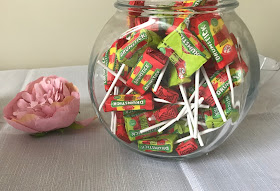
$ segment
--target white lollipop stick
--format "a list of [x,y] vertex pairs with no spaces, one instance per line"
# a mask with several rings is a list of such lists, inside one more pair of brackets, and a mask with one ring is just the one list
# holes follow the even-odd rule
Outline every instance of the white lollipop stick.
[[169,62],[167,62],[159,75],[155,84],[155,87],[154,85],[153,91],[156,92],[160,84],[165,73]]
[[204,67],[202,65],[201,70],[206,81],[211,93],[213,98],[220,113],[223,121],[226,122],[227,120],[221,105],[218,99],[214,89],[208,76],[207,75],[207,74]]
[[[117,116],[115,110],[113,113],[113,133],[116,134],[117,126]],[[114,95],[118,95],[119,93],[119,89],[120,88],[116,87],[114,89]]]
[[[185,106],[185,102],[182,102],[172,103],[168,101],[162,99],[156,98],[154,98],[155,103],[156,102],[169,104],[173,104]],[[211,107],[209,105],[201,104],[199,107],[199,108],[208,109]],[[193,103],[191,103],[191,106],[195,104]]]
[[[190,135],[190,137],[193,137],[193,129],[190,121],[189,118],[181,118],[185,121],[187,121],[185,125],[189,127]],[[201,147],[205,146],[204,145],[203,141],[199,133],[198,135],[198,140]],[[200,122],[197,123],[200,124],[204,124],[206,123]]]
[[[154,97],[154,101],[157,102],[161,103],[172,104],[172,103],[163,99],[155,98]],[[183,102],[178,102],[173,104],[181,105],[185,105],[185,103]]]
[[[194,92],[190,97],[189,100],[189,102],[192,102],[195,96]],[[199,87],[200,87],[204,84],[206,80],[204,79],[200,82]]]
[[232,106],[235,107],[235,103],[234,92],[234,88],[232,79],[229,66],[227,64],[226,68],[226,72],[228,77],[230,87],[231,93]]
[[198,132],[198,141],[201,147],[204,147],[204,143],[202,139],[200,134]]
[[130,34],[136,31],[139,31],[144,28],[151,26],[156,22],[157,22],[157,21],[156,17],[150,17],[148,21],[142,24],[136,26],[128,30],[124,33],[121,35],[121,39],[122,38],[128,35],[129,34]]
[[[139,133],[144,133],[151,130],[158,128],[158,127],[163,126],[162,128],[163,129],[162,131],[169,127],[170,126],[177,121],[178,121],[177,119],[174,119],[170,120],[164,121],[160,123],[155,125],[139,131],[141,132]],[[204,100],[204,98],[200,98],[199,103],[200,105]],[[183,109],[179,112],[186,112],[184,113],[186,116],[187,112],[185,111],[183,111]],[[193,110],[194,106],[194,104],[192,107]],[[165,127],[162,125],[166,125],[166,127]]]
[[[205,126],[206,126],[206,123],[199,121],[198,120],[198,125]],[[188,120],[188,118],[186,116],[185,118],[182,118],[180,119],[187,122]],[[188,122],[187,124],[186,122],[186,126],[188,126]]]
[[[200,137],[201,136],[215,131],[221,128],[222,127],[217,127],[219,128],[210,129],[204,130],[206,131],[199,132]],[[184,138],[183,138],[176,141],[175,144],[178,144],[182,142],[187,141],[193,138],[194,137],[189,136]]]
[[[116,77],[117,75],[117,73],[116,73],[112,70],[106,66],[98,60],[97,63],[98,64],[108,71],[113,75]],[[124,80],[120,75],[119,80],[122,81],[125,85],[127,81],[125,80]]]
[[122,64],[121,68],[120,68],[118,73],[111,85],[109,89],[104,98],[99,107],[99,111],[101,111],[103,106],[105,102],[108,98],[114,87],[123,71],[125,66],[125,64]]
[[[180,114],[176,117],[177,121],[181,119],[183,116],[188,114],[190,112],[185,108],[187,107],[189,107],[185,105],[185,107],[182,107],[184,108],[180,111],[182,112],[183,109],[183,112],[184,113],[178,113]],[[204,98],[200,98],[199,101],[199,105],[203,103],[202,102],[204,101]],[[195,106],[196,105],[192,104],[190,109],[193,110]],[[190,114],[191,112],[191,117],[193,113],[191,110]]]
[[125,94],[128,95],[130,94],[135,90],[131,89]]
[[[200,145],[202,148],[204,145],[204,143],[199,133],[198,132],[197,138]],[[193,128],[190,120],[188,118],[188,124],[189,128],[193,129],[192,130],[192,132],[194,128]],[[194,137],[194,133],[191,134],[190,132],[190,136]]]
[[[185,87],[184,89],[183,85],[179,85],[180,90],[185,103],[186,110],[187,110],[190,115],[189,114],[190,118],[191,121],[193,125],[194,123],[194,118],[192,114],[191,107],[190,107],[188,99],[186,94]],[[182,116],[178,115],[176,119],[180,118],[178,119],[182,118]]]
[[187,117],[187,122],[189,129],[190,133],[190,137],[191,135],[193,138],[194,134],[193,127],[192,125],[189,117]]
[[173,119],[171,120],[158,130],[158,132],[162,132],[163,131],[169,127],[177,121],[177,119]]
[[162,126],[171,121],[172,120],[167,120],[169,121],[164,121],[155,125],[152,126],[144,129],[142,130],[140,130],[141,135],[143,133],[145,133],[149,131],[157,128]]
[[198,112],[199,102],[198,104],[199,98],[199,82],[200,74],[200,70],[197,70],[195,76],[195,93],[194,91],[195,97],[195,101],[194,116],[194,127],[193,125],[194,131],[194,138],[198,138]]
[[[194,137],[194,129],[191,123],[189,116],[189,113],[188,116],[187,121],[190,133],[190,136],[193,137]],[[198,135],[197,138],[200,145],[202,148],[204,145],[204,143],[200,135]]]
[[[183,117],[176,117],[176,118],[170,121],[158,130],[158,132],[162,132],[163,131],[177,121],[178,121]],[[184,106],[184,107],[180,112],[178,116],[183,116],[188,114],[188,112],[186,108],[188,106]],[[200,98],[199,103],[201,104],[204,100],[204,98]],[[191,114],[190,116],[192,116],[192,111]]]

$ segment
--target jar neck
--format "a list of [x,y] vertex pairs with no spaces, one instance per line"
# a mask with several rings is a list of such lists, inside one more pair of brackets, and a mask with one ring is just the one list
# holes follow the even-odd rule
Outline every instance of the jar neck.
[[116,0],[115,7],[120,10],[125,11],[132,11],[136,13],[141,13],[142,16],[159,15],[177,15],[189,13],[195,14],[199,14],[219,12],[224,12],[231,11],[240,5],[237,0],[190,0],[186,1],[164,0],[150,0],[142,1],[138,0],[134,1],[126,0]]

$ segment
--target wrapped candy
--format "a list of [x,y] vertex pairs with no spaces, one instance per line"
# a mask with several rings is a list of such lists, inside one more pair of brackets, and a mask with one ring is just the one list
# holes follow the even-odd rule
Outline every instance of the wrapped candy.
[[204,5],[207,0],[189,0],[185,1],[176,1],[174,5],[174,6],[178,7],[179,6],[187,8],[188,7],[196,7],[202,5]]
[[196,142],[195,143],[195,139],[192,138],[191,140],[184,142],[183,142],[179,145],[178,146],[176,149],[177,152],[180,156],[185,155],[192,153],[198,149],[198,146]]
[[195,16],[190,19],[190,30],[197,35],[197,36],[208,49],[211,53],[216,63],[215,66],[217,70],[223,69],[227,65],[231,64],[237,56],[237,52],[233,42],[227,28],[224,23],[221,17],[217,14],[211,14],[204,14]]
[[[230,85],[229,81],[228,76],[225,69],[217,71],[210,77],[210,79],[211,83],[215,91],[217,96],[219,99],[221,98],[230,91]],[[244,79],[248,71],[248,68],[243,60],[241,62],[237,59],[236,59],[235,63],[230,65],[230,71],[232,79],[233,85],[235,87],[239,85]],[[206,82],[200,87],[199,92],[200,96],[205,98],[204,101],[211,106],[215,106],[215,102],[212,96],[208,86]]]
[[159,43],[162,39],[154,32],[146,29],[142,29],[138,31],[131,35],[131,39],[120,48],[117,52],[117,57],[119,62],[125,64],[130,67],[134,67],[136,65],[139,58],[145,51],[148,47],[155,48],[156,48]]
[[170,26],[167,28],[166,32],[166,35],[168,35],[176,29],[185,19],[186,18],[176,17],[174,18],[173,19],[171,24],[170,22]]
[[143,94],[153,85],[157,78],[160,73],[161,70],[167,62],[168,60],[169,59],[160,52],[151,48],[147,48],[137,65],[133,68],[130,74],[130,78],[128,80],[126,84],[131,88],[137,92],[141,94]]
[[200,42],[187,28],[185,21],[176,28],[176,30],[171,33],[166,37],[163,40],[158,46],[158,49],[169,58],[171,62],[175,67],[178,74],[179,79],[190,78],[202,65],[206,63],[209,58],[210,60],[210,53],[206,49]]
[[148,119],[151,120],[155,120],[159,122],[165,121],[167,120],[176,118],[178,116],[179,112],[179,111],[183,108],[178,105],[175,105],[170,104],[166,105],[159,109],[155,111],[153,115]]
[[131,143],[131,141],[130,141],[125,128],[125,123],[124,119],[123,112],[116,112],[117,120],[116,136],[120,139],[128,143]]
[[[141,8],[129,8],[128,17],[127,15],[127,20],[129,28],[132,28],[143,23],[147,22],[149,18],[145,17],[141,17],[141,13],[143,12]],[[129,4],[130,5],[135,7],[136,6],[143,6],[145,5],[145,1],[130,1]]]
[[191,83],[189,82],[191,82],[191,78],[185,77],[182,79],[180,78],[174,65],[170,64],[169,63],[167,70],[168,71],[167,74],[168,87],[172,87],[177,86],[181,84]]
[[[131,15],[140,16],[142,12],[143,12],[141,8],[129,8],[129,15]],[[145,5],[145,1],[131,1],[130,0],[129,5],[135,6],[133,7],[138,6],[143,6]]]
[[182,135],[188,133],[189,133],[189,129],[187,125],[186,127],[186,121],[181,120],[177,122],[176,122],[170,127],[167,129],[167,133],[170,134],[175,134]]
[[152,93],[148,93],[144,95],[137,94],[133,95],[110,95],[106,101],[103,107],[103,108],[105,112],[116,111],[136,110],[153,110],[154,108],[153,96]]
[[[217,107],[211,107],[211,108],[205,111],[204,112],[205,122],[207,127],[210,128],[216,128],[220,127],[225,124],[224,123],[218,110]],[[233,108],[231,101],[231,98],[229,94],[225,95],[221,102],[222,107],[227,118],[228,119],[230,119],[231,118],[234,123],[238,118],[239,116],[239,112],[238,109]]]
[[[136,6],[144,6],[145,1],[131,1],[129,4],[137,7],[130,7],[128,13],[129,26],[134,28],[127,31],[129,35],[116,41],[103,56],[103,67],[108,71],[104,74],[107,93],[99,106],[99,110],[103,108],[105,112],[112,112],[111,119],[111,130],[120,139],[128,143],[137,141],[139,150],[146,152],[153,152],[176,153],[180,156],[189,154],[209,143],[208,137],[204,135],[214,131],[221,127],[229,120],[235,122],[239,117],[239,108],[243,100],[233,100],[240,97],[234,94],[235,87],[244,82],[248,69],[240,54],[241,48],[238,44],[238,38],[229,33],[221,17],[217,14],[197,14],[195,12],[215,10],[216,6],[207,8],[208,5],[216,5],[217,0],[191,0],[187,1],[176,1],[172,8],[165,6],[166,10],[171,9],[175,14],[161,15],[162,7],[157,7],[159,15],[155,9],[153,16],[145,17],[143,10]],[[113,89],[119,91],[112,94]]]
[[153,120],[154,121],[150,121],[147,119],[153,115],[153,111],[146,111],[148,112],[137,113],[131,114],[124,116],[125,123],[125,127],[130,141],[140,140],[141,139],[150,137],[154,137],[162,133],[157,132],[158,128],[156,129],[154,129],[144,133],[140,133],[140,130],[147,128],[154,125],[158,123],[157,121]]
[[174,144],[174,143],[178,137],[179,136],[175,134],[171,134],[169,135],[165,134],[159,136],[145,139],[141,140],[138,141],[138,147],[140,151],[151,152],[156,152],[171,153],[173,152]]
[[179,97],[179,93],[178,93],[175,91],[171,89],[162,87],[163,86],[159,86],[157,90],[158,91],[155,91],[152,89],[153,92],[157,97],[170,102],[170,103],[174,103],[178,102]]
[[[102,63],[109,68],[115,72],[118,72],[119,68],[120,70],[120,65],[117,59],[116,53],[118,49],[124,45],[127,41],[126,38],[121,38],[123,39],[119,39],[113,43],[113,44],[109,50],[105,52],[102,59]],[[104,80],[105,90],[107,91],[114,80],[115,78],[109,71],[105,70],[104,71],[104,75],[105,79]],[[124,69],[124,70],[121,75],[124,78],[126,78],[128,74],[128,67],[127,65]],[[124,86],[124,85],[119,79],[116,84],[117,88],[118,87]]]

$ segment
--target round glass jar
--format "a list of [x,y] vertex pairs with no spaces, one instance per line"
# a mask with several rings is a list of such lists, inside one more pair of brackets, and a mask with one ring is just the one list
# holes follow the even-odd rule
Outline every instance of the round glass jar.
[[[117,11],[104,27],[97,39],[92,51],[88,72],[88,79],[90,95],[97,115],[107,131],[120,143],[137,152],[154,157],[171,158],[179,159],[196,157],[208,153],[223,143],[238,126],[247,114],[256,97],[260,74],[259,60],[254,41],[246,26],[233,10],[240,4],[235,0],[215,0],[167,1],[157,0],[138,1],[118,0],[115,4]],[[114,76],[120,76],[117,80]]]

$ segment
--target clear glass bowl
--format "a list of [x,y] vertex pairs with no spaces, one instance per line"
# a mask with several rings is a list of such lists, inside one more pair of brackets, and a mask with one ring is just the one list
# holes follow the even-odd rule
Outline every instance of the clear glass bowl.
[[[247,27],[239,17],[234,10],[239,5],[237,1],[233,0],[221,0],[218,4],[215,0],[201,1],[186,1],[182,2],[162,1],[144,1],[136,1],[118,0],[115,4],[117,11],[104,27],[96,41],[92,51],[88,72],[88,81],[90,94],[94,108],[100,120],[110,135],[114,137],[117,141],[131,149],[142,154],[155,157],[179,159],[198,157],[211,151],[223,143],[232,133],[246,116],[256,97],[260,78],[260,68],[259,59],[254,41]],[[180,156],[175,150],[179,144],[174,144],[174,150],[172,153],[148,152],[139,150],[137,142],[127,143],[118,138],[111,130],[111,124],[112,112],[99,111],[99,107],[105,96],[106,92],[104,86],[104,69],[102,61],[105,52],[108,51],[114,42],[119,39],[125,37],[125,43],[142,29],[151,30],[164,39],[178,28],[183,21],[188,29],[194,37],[199,39],[199,43],[203,41],[205,48],[211,55],[211,59],[216,59],[215,68],[216,71],[210,72],[212,64],[203,64],[210,80],[214,72],[226,71],[224,67],[231,68],[231,65],[243,59],[248,68],[246,76],[244,71],[233,77],[239,77],[240,83],[234,89],[234,96],[233,107],[238,111],[239,116],[232,117],[231,115],[227,116],[227,121],[221,125],[214,125],[213,128],[204,126],[201,132],[206,130],[212,131],[201,136],[204,146],[200,146],[198,139],[197,141],[198,149],[188,154]],[[199,25],[197,24],[209,19],[208,24],[215,27],[212,32],[219,30],[220,21],[224,22],[222,35],[214,39],[220,43],[216,47],[216,51],[218,46],[222,47],[220,54],[227,61],[230,54],[234,54],[235,61],[231,62],[226,66],[222,65],[219,61],[214,50],[210,50],[211,46],[206,44],[207,39],[203,38],[202,34],[198,37]],[[163,80],[169,80],[169,70],[171,70],[168,65],[167,71],[164,75]],[[190,136],[189,132],[184,134],[177,136],[176,140]],[[182,87],[186,89],[189,94],[190,90],[185,83]],[[178,86],[170,87],[179,93]],[[232,91],[228,90],[228,96],[232,99]],[[226,96],[224,93],[219,102],[220,104]],[[200,72],[200,81],[203,80],[204,75]],[[174,64],[170,58],[167,64],[170,65]],[[180,70],[176,67],[177,74],[179,77]],[[196,71],[192,76],[192,81],[194,81]],[[161,49],[161,52],[167,56],[167,53]],[[204,115],[205,110],[199,109]],[[134,66],[139,61],[133,61]],[[227,43],[234,43],[228,47]],[[209,108],[212,112],[217,110]],[[171,49],[176,51],[177,47]],[[179,101],[184,102],[181,97]],[[236,56],[233,50],[236,49]],[[224,68],[219,71],[219,67]],[[154,49],[158,49],[155,45]],[[208,101],[205,105],[209,105]],[[119,62],[118,57],[116,62]],[[227,86],[230,86],[230,81]]]

